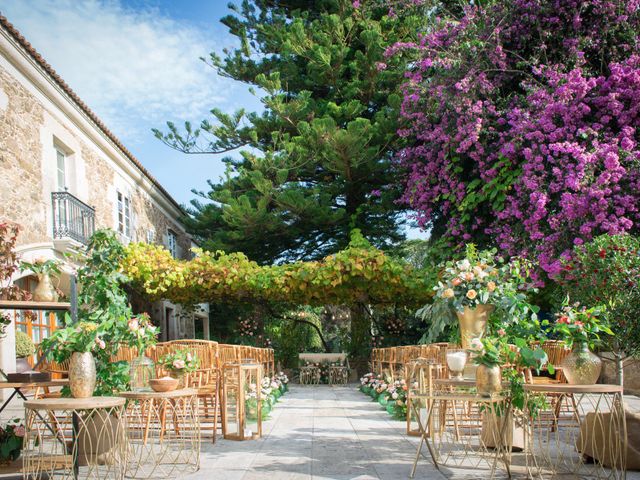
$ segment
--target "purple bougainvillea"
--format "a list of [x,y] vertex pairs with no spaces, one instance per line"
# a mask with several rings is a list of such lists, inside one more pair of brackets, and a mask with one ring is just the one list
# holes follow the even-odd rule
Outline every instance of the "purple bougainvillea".
[[640,51],[637,47],[639,27],[638,1],[572,0],[516,0],[463,9],[458,18],[440,18],[418,44],[392,46],[387,55],[417,52],[417,58],[407,75],[402,111],[407,127],[400,131],[410,145],[401,152],[399,162],[407,173],[404,200],[412,206],[422,227],[432,227],[454,246],[470,240],[483,244],[494,244],[512,255],[535,257],[550,276],[557,274],[572,247],[602,233],[640,232]]

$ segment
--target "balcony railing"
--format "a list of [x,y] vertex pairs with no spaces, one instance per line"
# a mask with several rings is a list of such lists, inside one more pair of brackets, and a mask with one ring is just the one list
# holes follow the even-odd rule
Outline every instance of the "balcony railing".
[[67,192],[52,192],[53,220],[53,239],[59,239],[70,238],[86,245],[95,229],[95,209],[87,205],[71,194]]

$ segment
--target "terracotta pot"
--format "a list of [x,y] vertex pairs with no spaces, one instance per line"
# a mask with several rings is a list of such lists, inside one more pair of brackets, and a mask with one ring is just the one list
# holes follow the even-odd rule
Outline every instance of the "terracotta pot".
[[90,352],[74,352],[71,357],[68,376],[71,393],[74,398],[88,398],[92,396],[96,385],[96,369],[94,357]]
[[485,332],[488,318],[494,309],[494,305],[479,305],[474,308],[465,307],[463,312],[456,312],[459,321],[461,338],[461,345],[464,350],[469,350],[471,347],[471,341],[475,338],[482,338]]
[[575,344],[573,351],[562,361],[560,366],[569,384],[586,385],[591,385],[596,383],[600,375],[602,368],[602,360],[596,355],[589,351],[588,345],[584,342]]
[[483,365],[478,365],[476,371],[476,386],[478,394],[482,396],[492,396],[492,395],[500,392],[502,388],[501,375],[501,371],[499,366],[490,367]]
[[58,302],[58,295],[54,287],[49,274],[44,273],[42,274],[38,274],[38,284],[33,293],[33,298],[35,301],[46,302]]

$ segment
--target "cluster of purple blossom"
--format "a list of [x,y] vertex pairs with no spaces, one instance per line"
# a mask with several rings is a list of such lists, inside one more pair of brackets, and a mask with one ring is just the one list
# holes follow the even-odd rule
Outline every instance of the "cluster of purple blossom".
[[467,7],[460,19],[444,19],[416,44],[394,45],[386,54],[403,54],[410,50],[419,56],[407,76],[401,113],[408,125],[398,133],[413,140],[398,158],[408,173],[404,200],[416,210],[420,225],[427,227],[441,221],[451,246],[458,247],[470,240],[490,236],[506,253],[535,258],[550,277],[558,274],[573,245],[578,245],[601,233],[615,234],[639,230],[640,216],[640,59],[636,33],[640,25],[639,2],[616,0],[518,0]]

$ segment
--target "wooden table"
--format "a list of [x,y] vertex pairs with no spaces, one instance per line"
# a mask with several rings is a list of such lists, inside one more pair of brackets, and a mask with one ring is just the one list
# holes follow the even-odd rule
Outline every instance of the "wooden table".
[[[49,477],[68,479],[100,479],[111,478],[120,480],[124,478],[127,450],[126,422],[124,416],[125,399],[116,397],[91,397],[86,399],[66,398],[53,398],[25,401],[25,436],[23,454],[24,474],[26,479],[32,476],[36,478]],[[44,417],[48,417],[50,421],[44,421]]]
[[[553,395],[557,402],[552,408],[544,409],[533,417],[532,424],[528,436],[531,454],[527,457],[527,466],[530,476],[540,477],[565,473],[598,478],[608,478],[621,479],[626,477],[627,434],[622,387],[617,385],[526,384],[524,388],[528,401],[533,400],[536,395]],[[563,402],[568,407],[563,414]]]
[[25,401],[29,399],[22,393],[22,389],[36,389],[36,393],[40,388],[63,387],[69,384],[68,379],[61,379],[59,380],[52,380],[46,381],[25,383],[7,382],[0,382],[0,389],[9,389],[13,388],[14,390],[8,399],[3,404],[0,408],[0,414],[17,394],[19,396]]
[[127,400],[126,411],[129,429],[130,456],[127,463],[127,477],[140,479],[159,478],[179,478],[184,474],[198,471],[200,463],[200,426],[198,414],[198,390],[189,388],[166,392],[123,392],[118,395]]
[[[480,467],[485,464],[490,470],[489,476],[493,479],[499,459],[503,464],[508,476],[511,477],[510,464],[510,448],[505,440],[506,420],[510,414],[510,404],[507,398],[501,396],[485,397],[474,394],[460,393],[435,392],[424,394],[413,394],[410,398],[410,406],[414,411],[420,429],[421,439],[412,468],[410,478],[414,477],[423,446],[426,444],[433,462],[439,471],[441,464],[463,469],[471,469],[477,474]],[[470,405],[475,405],[481,414],[476,418],[467,418],[464,414]],[[426,412],[420,412],[420,406],[426,405]]]

